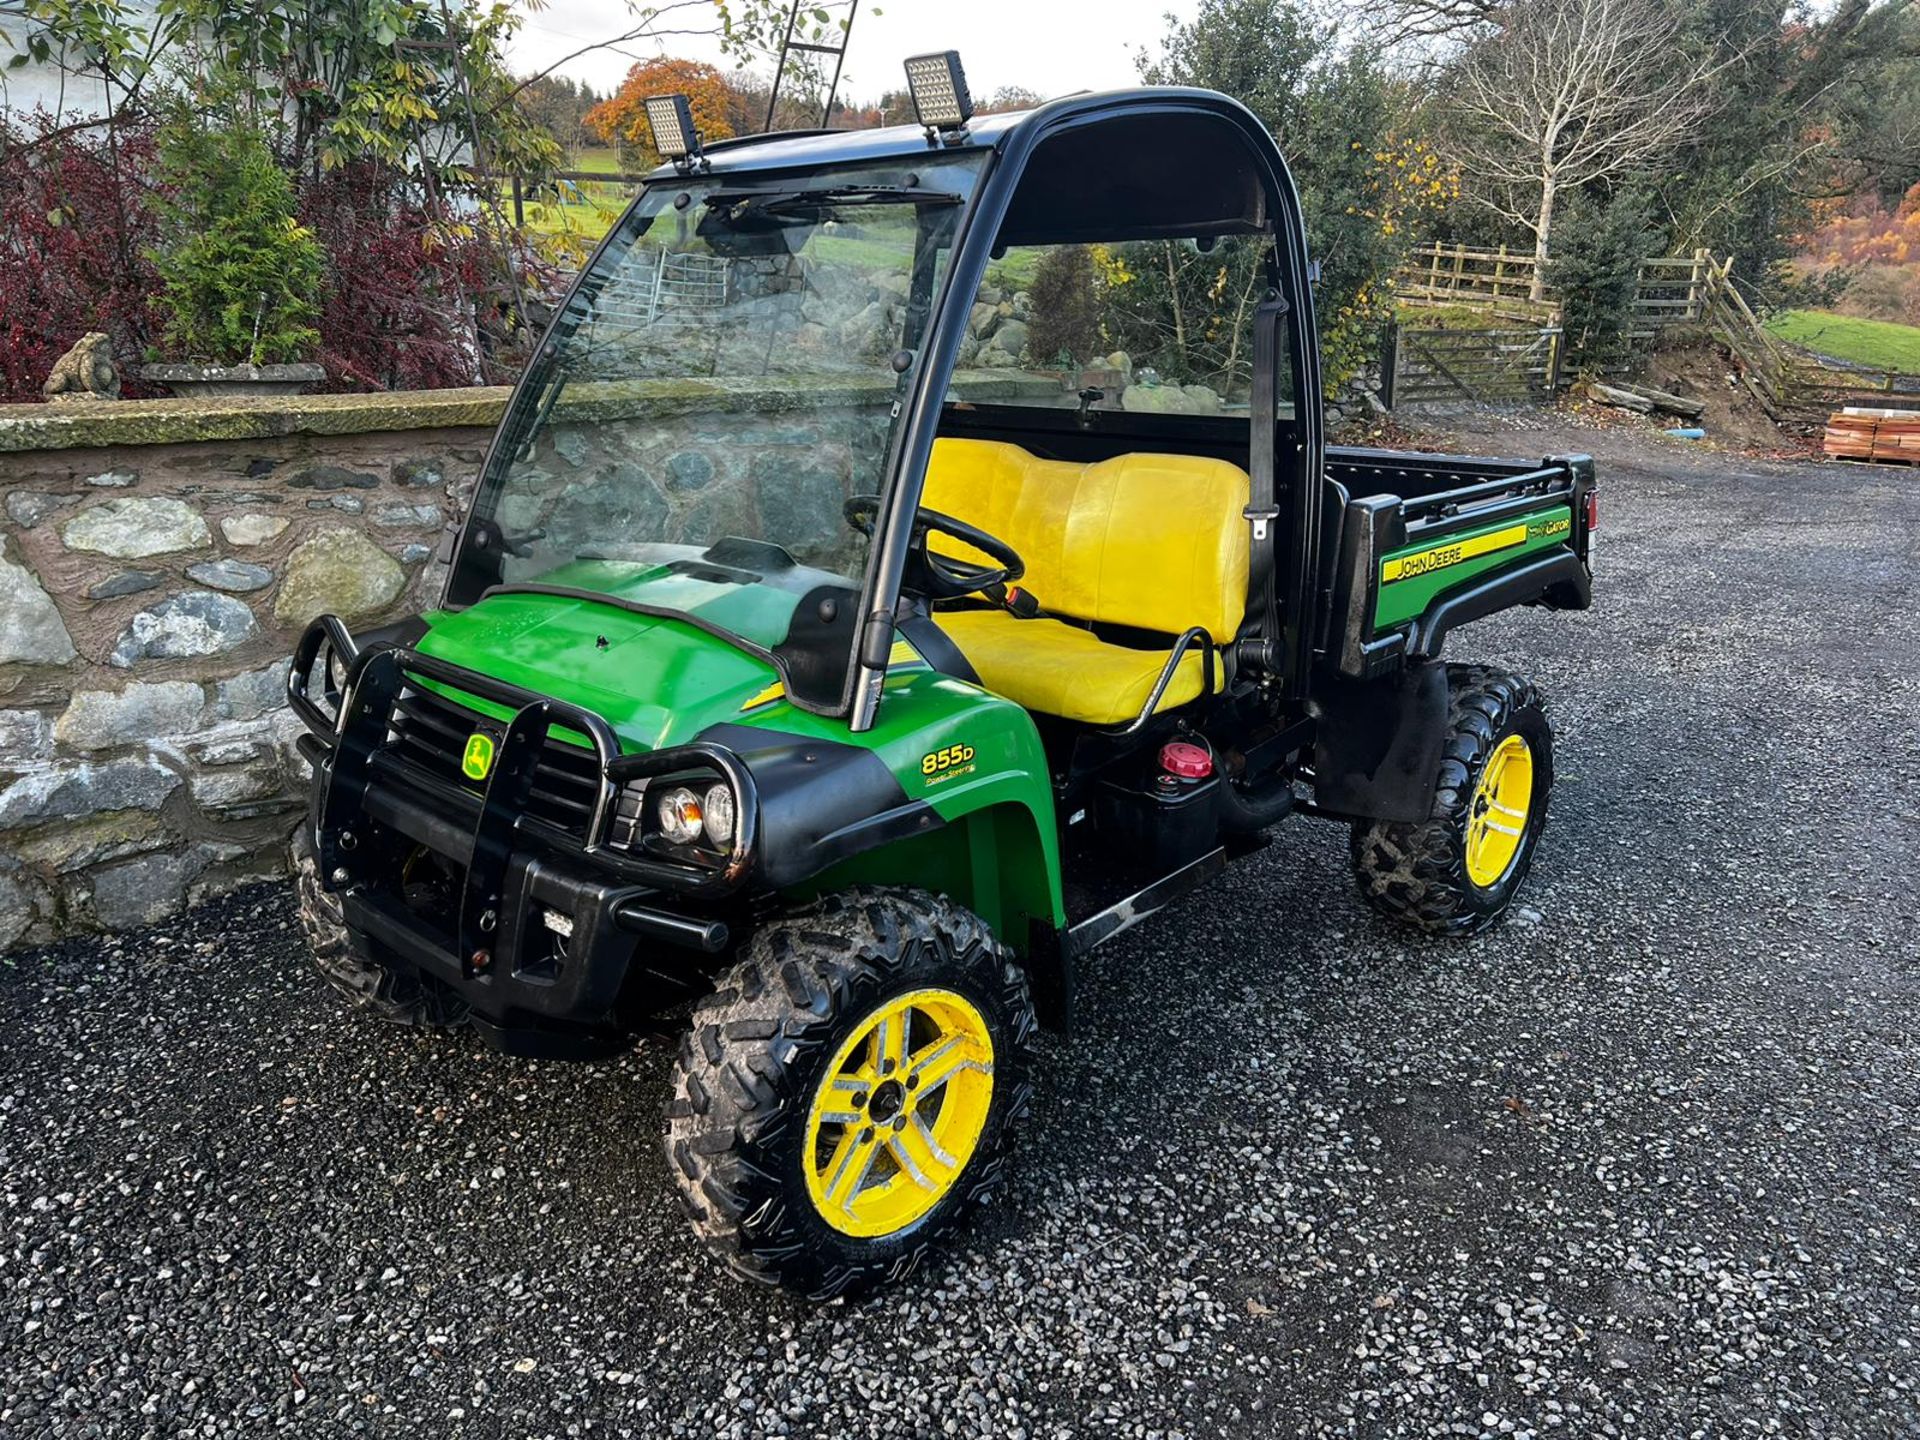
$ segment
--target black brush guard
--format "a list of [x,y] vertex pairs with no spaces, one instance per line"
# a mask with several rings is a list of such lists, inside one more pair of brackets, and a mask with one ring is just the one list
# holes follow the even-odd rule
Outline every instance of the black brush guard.
[[[656,752],[622,756],[612,727],[598,714],[393,644],[359,649],[339,619],[325,615],[303,635],[288,676],[288,702],[313,734],[301,746],[314,765],[313,842],[322,885],[338,894],[355,938],[453,986],[480,1013],[497,1018],[524,1015],[546,1022],[604,1023],[644,940],[707,954],[723,952],[732,939],[725,921],[697,913],[741,888],[754,866],[758,803],[752,775],[730,750],[700,742]],[[607,843],[619,790],[632,780],[693,772],[721,777],[734,789],[739,828],[734,849],[723,864],[704,869],[657,859]],[[426,693],[430,684],[512,710],[505,724],[473,711],[474,726],[497,736],[492,767],[478,793],[407,758],[392,741],[403,695]],[[559,728],[588,741],[596,780],[590,815],[582,832],[529,812],[529,800],[550,743]],[[462,877],[458,902],[449,916],[424,915],[406,904],[379,846],[367,843],[376,827],[402,836],[449,861]],[[335,716],[311,693],[314,666],[328,646],[347,664],[347,679]]]

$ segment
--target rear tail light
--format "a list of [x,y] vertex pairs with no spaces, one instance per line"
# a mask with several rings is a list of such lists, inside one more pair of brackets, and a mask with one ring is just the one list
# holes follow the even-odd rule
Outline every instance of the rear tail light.
[[1599,499],[1597,489],[1589,489],[1585,499],[1585,522],[1586,530],[1590,533],[1598,529],[1599,521]]

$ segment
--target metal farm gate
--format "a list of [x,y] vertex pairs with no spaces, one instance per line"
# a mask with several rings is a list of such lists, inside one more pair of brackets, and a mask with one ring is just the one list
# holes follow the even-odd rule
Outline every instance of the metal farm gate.
[[1390,408],[1409,404],[1457,401],[1512,402],[1552,398],[1560,386],[1562,333],[1559,327],[1476,330],[1425,328],[1397,325],[1390,329],[1383,373],[1385,383],[1384,403]]
[[594,304],[594,322],[642,327],[652,324],[664,311],[680,311],[700,315],[726,304],[729,260],[696,253],[673,253],[645,249],[634,256],[601,291]]
[[588,366],[596,355],[612,355],[615,364],[635,347],[670,346],[687,325],[697,326],[729,302],[731,271],[729,260],[697,253],[672,253],[645,248],[630,255],[596,296],[582,334]]

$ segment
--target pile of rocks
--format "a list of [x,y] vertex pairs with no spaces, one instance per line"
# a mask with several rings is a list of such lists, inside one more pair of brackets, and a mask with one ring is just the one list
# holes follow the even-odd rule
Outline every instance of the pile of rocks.
[[[838,266],[813,266],[800,271],[801,262],[792,258],[785,263],[795,268],[770,277],[757,269],[742,286],[742,294],[780,295],[798,289],[798,276],[804,272],[805,281],[797,343],[802,350],[848,345],[862,352],[900,332],[909,286],[907,277],[891,270],[863,276]],[[1041,361],[1027,354],[1031,300],[1028,291],[1007,291],[989,284],[980,291],[969,317],[968,331],[957,358],[960,369],[1034,369]]]
[[476,473],[487,432],[468,428],[331,436],[318,459],[311,437],[208,442],[190,407],[173,412],[183,442],[44,449],[22,448],[21,431],[43,407],[0,408],[0,525],[0,950],[78,930],[153,922],[198,899],[284,868],[284,844],[303,802],[307,771],[291,745],[297,727],[284,706],[286,659],[305,624],[324,611],[366,625],[423,608],[439,594],[435,550]]
[[1325,427],[1329,434],[1335,433],[1344,427],[1367,425],[1389,413],[1380,393],[1377,376],[1365,373],[1352,378],[1325,407]]
[[1128,382],[1120,396],[1122,409],[1142,413],[1216,415],[1222,413],[1225,401],[1218,391],[1203,383],[1177,383],[1164,379],[1152,369],[1142,369],[1137,375],[1133,374],[1130,358],[1121,353],[1108,358],[1109,366],[1118,361],[1125,365]]
[[1042,363],[1042,357],[1027,357],[1032,299],[1027,291],[1006,291],[988,284],[982,288],[969,315],[967,337],[962,343],[958,364],[963,368],[1018,368]]

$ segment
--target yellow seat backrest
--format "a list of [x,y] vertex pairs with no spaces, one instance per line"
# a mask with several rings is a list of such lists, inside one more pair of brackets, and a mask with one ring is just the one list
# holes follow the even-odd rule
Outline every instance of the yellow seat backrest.
[[[967,521],[1010,543],[1026,561],[1025,585],[1050,612],[1173,635],[1199,625],[1220,645],[1235,637],[1244,616],[1249,568],[1248,475],[1229,462],[1186,455],[1134,453],[1090,464],[1046,460],[1005,442],[942,438],[935,441],[923,496],[924,505]],[[935,548],[961,559],[985,560],[943,537]]]

